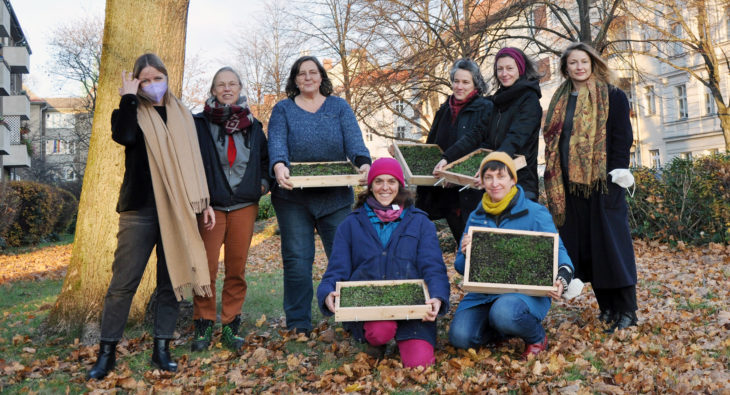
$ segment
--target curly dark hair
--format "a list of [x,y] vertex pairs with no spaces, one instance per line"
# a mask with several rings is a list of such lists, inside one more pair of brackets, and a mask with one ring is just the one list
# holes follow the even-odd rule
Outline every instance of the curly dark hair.
[[[404,209],[414,204],[414,198],[413,193],[401,184],[399,184],[399,189],[397,194],[393,201],[393,203],[397,204]],[[374,196],[371,190],[371,185],[368,185],[368,187],[357,195],[357,198],[354,207],[356,209],[362,207],[366,201],[370,196]]]
[[333,92],[333,85],[324,68],[315,56],[302,56],[295,61],[292,67],[288,78],[286,84],[285,90],[288,98],[292,99],[301,93],[296,84],[296,77],[300,70],[301,64],[307,61],[311,61],[314,62],[319,72],[322,79],[320,84],[319,91],[322,95],[327,96],[331,95]]

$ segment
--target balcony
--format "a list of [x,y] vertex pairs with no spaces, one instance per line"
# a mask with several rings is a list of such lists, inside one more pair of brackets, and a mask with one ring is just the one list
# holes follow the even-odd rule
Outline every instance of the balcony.
[[6,126],[0,124],[0,155],[10,155],[10,145],[11,147],[10,138],[10,133]]
[[2,56],[10,68],[10,72],[14,74],[20,73],[25,74],[29,73],[29,61],[30,55],[26,46],[6,46],[2,48]]
[[11,20],[9,11],[6,6],[4,2],[0,2],[0,37],[10,37],[10,30]]
[[30,99],[25,95],[23,94],[21,95],[6,96],[2,97],[2,108],[3,116],[20,116],[22,120],[28,120],[30,113]]
[[10,151],[9,155],[3,158],[3,167],[12,167],[16,168],[21,167],[31,167],[31,162],[27,147],[25,144],[20,144],[18,145],[10,145]]
[[8,66],[0,59],[0,96],[8,96],[11,90],[10,85],[10,71]]

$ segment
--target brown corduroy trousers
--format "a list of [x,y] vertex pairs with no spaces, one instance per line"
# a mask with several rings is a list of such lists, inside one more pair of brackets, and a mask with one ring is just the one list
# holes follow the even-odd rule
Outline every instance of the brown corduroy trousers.
[[251,243],[255,221],[258,211],[258,204],[228,212],[215,210],[216,224],[212,230],[204,230],[202,222],[202,216],[199,216],[199,229],[206,251],[211,282],[212,297],[194,296],[194,309],[193,318],[216,321],[216,281],[219,264],[219,259],[221,246],[225,243],[224,262],[225,271],[221,301],[221,324],[227,324],[234,320],[241,312],[247,289],[247,284],[245,278],[245,269],[249,247]]

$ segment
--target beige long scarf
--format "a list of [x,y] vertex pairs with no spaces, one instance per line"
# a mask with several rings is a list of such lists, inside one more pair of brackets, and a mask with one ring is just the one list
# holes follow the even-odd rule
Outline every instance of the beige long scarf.
[[167,123],[164,122],[153,106],[145,102],[140,103],[137,116],[139,125],[143,132],[145,139],[160,229],[168,271],[177,299],[182,300],[185,290],[191,288],[195,294],[203,296],[212,296],[205,248],[198,230],[196,214],[201,212],[208,206],[209,195],[194,122],[190,113],[177,98],[170,94],[166,104]]

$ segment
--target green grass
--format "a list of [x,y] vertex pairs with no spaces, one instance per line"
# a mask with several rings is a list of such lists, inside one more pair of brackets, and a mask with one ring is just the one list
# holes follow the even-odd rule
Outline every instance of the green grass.
[[0,249],[0,253],[4,255],[13,255],[31,252],[35,251],[52,246],[64,245],[71,244],[74,238],[74,234],[65,233],[58,235],[58,240],[50,241],[45,241],[35,245],[30,246],[10,247],[4,249]]

